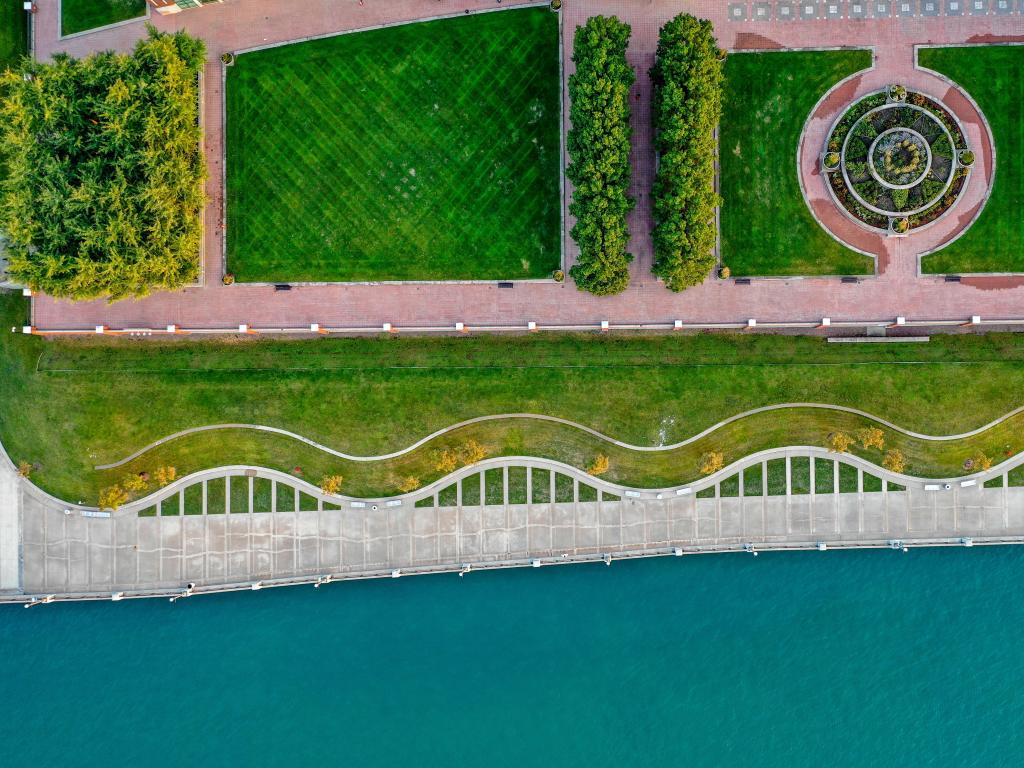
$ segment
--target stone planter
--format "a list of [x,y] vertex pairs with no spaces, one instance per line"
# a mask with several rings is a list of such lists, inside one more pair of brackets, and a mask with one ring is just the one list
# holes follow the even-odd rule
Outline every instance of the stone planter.
[[905,87],[897,84],[893,84],[888,87],[887,92],[887,100],[894,103],[905,102],[907,98],[907,91]]
[[957,155],[957,161],[960,166],[967,168],[969,168],[973,166],[976,160],[976,156],[974,152],[968,148],[964,150],[960,150]]
[[909,219],[905,217],[890,217],[887,236],[892,237],[906,237],[909,233],[910,229],[909,224]]

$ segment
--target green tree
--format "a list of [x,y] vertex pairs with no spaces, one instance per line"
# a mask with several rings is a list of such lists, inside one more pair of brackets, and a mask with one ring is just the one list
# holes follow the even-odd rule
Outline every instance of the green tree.
[[594,16],[575,30],[573,59],[576,68],[568,83],[571,127],[566,139],[570,162],[565,174],[574,186],[569,211],[577,220],[570,233],[579,247],[579,254],[570,272],[578,288],[600,295],[620,294],[627,287],[629,279],[628,265],[633,256],[627,252],[629,236],[626,217],[635,202],[627,194],[630,178],[629,90],[635,79],[635,73],[626,60],[625,54],[631,31],[630,27],[615,17]]
[[8,237],[11,278],[53,296],[78,299],[108,297],[112,300],[178,288],[197,279],[206,170],[200,147],[198,79],[206,51],[202,42],[183,33],[161,34],[151,27],[148,38],[139,42],[131,55],[98,52],[81,61],[59,53],[50,64],[25,60],[20,70],[0,74],[0,166],[6,165],[8,173],[0,182],[0,228]]
[[714,134],[721,113],[722,57],[709,22],[682,13],[664,25],[660,32],[655,65],[650,71],[653,88],[652,110],[658,166],[652,192],[655,225],[653,232],[654,260],[653,273],[662,278],[669,289],[679,291],[702,282],[707,278],[715,264],[714,247],[716,236],[714,211],[720,200],[714,189],[716,141]]

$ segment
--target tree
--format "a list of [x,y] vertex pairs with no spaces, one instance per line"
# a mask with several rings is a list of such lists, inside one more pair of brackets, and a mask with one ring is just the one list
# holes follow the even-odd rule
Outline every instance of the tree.
[[20,70],[0,73],[0,164],[9,170],[0,182],[0,229],[8,235],[10,278],[53,296],[76,299],[139,297],[155,290],[177,289],[198,278],[202,214],[205,204],[205,163],[201,150],[197,78],[204,62],[204,44],[182,32],[163,35],[150,26],[148,38],[139,42],[130,56],[104,51],[80,61],[59,53],[48,63],[25,60]]
[[839,431],[830,433],[827,437],[827,446],[830,451],[838,453],[846,453],[854,443],[854,439],[848,434],[844,432]]
[[902,474],[906,468],[906,461],[902,452],[896,449],[889,449],[883,458],[882,466],[889,471]]
[[593,476],[599,476],[606,473],[609,469],[610,463],[609,458],[603,454],[598,454],[587,469],[587,473]]
[[342,475],[329,475],[322,478],[320,485],[321,490],[324,494],[331,495],[335,495],[339,494],[342,487],[343,479]]
[[129,500],[129,492],[119,485],[114,485],[100,490],[98,505],[100,509],[116,511],[118,508]]
[[570,233],[579,247],[579,253],[570,273],[579,288],[597,295],[609,295],[623,292],[629,283],[628,263],[634,258],[627,250],[629,235],[626,218],[635,201],[627,195],[630,180],[629,90],[636,76],[624,57],[632,29],[616,17],[594,16],[575,31],[573,57],[576,68],[568,83],[571,127],[566,138],[570,161],[565,174],[574,186],[569,211],[577,220]]
[[716,145],[715,131],[721,115],[722,53],[717,45],[711,22],[681,13],[663,26],[660,32],[654,67],[650,71],[653,88],[652,110],[658,166],[652,192],[655,225],[653,232],[654,258],[653,273],[662,278],[669,289],[679,291],[705,281],[715,264],[714,247],[717,235],[713,213],[721,201],[714,189]]
[[724,454],[719,451],[707,451],[701,457],[699,463],[699,470],[701,474],[708,475],[718,471],[724,467]]
[[877,427],[868,427],[857,430],[857,438],[865,449],[873,448],[883,449],[885,442],[883,430]]

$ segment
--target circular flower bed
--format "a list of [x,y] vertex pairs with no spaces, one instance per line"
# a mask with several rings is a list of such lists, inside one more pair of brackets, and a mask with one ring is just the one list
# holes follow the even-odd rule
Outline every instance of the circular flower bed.
[[904,234],[934,221],[953,206],[966,186],[970,163],[963,159],[973,160],[961,127],[945,107],[930,97],[894,85],[885,90],[867,95],[850,106],[833,127],[824,149],[822,166],[828,177],[829,188],[838,204],[857,221],[869,227],[898,234]]

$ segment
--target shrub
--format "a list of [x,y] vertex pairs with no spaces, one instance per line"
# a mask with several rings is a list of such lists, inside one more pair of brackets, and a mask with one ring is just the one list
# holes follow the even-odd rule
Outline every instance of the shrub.
[[409,493],[419,488],[421,484],[419,478],[412,476],[408,476],[399,484],[398,488],[401,493]]
[[973,165],[975,161],[975,153],[970,150],[965,150],[960,153],[959,157],[959,161],[961,165],[969,167]]
[[650,72],[653,87],[652,116],[655,133],[654,143],[659,159],[657,173],[652,189],[654,224],[653,234],[654,256],[653,273],[662,278],[669,290],[680,291],[704,281],[714,268],[716,233],[714,213],[720,201],[714,190],[716,145],[714,132],[721,116],[722,62],[711,22],[681,13],[661,28],[654,66]]
[[320,484],[320,488],[323,493],[329,495],[338,495],[342,487],[343,479],[342,475],[330,475],[322,477]]
[[564,282],[565,274],[563,270],[555,270],[552,275],[554,280],[559,283]]
[[700,457],[699,466],[699,470],[701,474],[706,475],[716,472],[724,467],[724,454],[719,451],[707,451]]
[[103,489],[99,492],[98,504],[99,508],[105,510],[111,510],[115,511],[129,500],[129,495],[127,491],[119,485],[114,485]]
[[487,457],[487,451],[479,442],[474,439],[469,439],[462,447],[460,452],[463,463],[467,465],[476,463]]
[[235,276],[231,273],[227,273],[222,276],[222,284],[226,286],[231,285],[235,283]]
[[17,468],[17,473],[20,477],[25,478],[29,478],[33,469],[32,465],[28,462],[23,460],[19,462]]
[[562,0],[551,0],[550,4],[550,8],[555,11],[559,10],[562,5]]
[[574,186],[569,211],[577,220],[570,233],[580,250],[570,273],[578,288],[599,295],[617,294],[625,290],[629,281],[628,263],[634,258],[626,250],[630,236],[625,218],[635,203],[627,194],[630,178],[629,89],[636,77],[625,56],[631,30],[629,26],[615,17],[594,16],[575,30],[573,58],[577,68],[568,83],[571,127],[567,136],[567,149],[570,160],[565,175]]
[[139,493],[145,491],[148,487],[148,478],[140,473],[138,474],[131,474],[125,477],[120,484],[122,488],[129,493]]
[[909,230],[910,222],[909,218],[903,217],[904,218],[893,219],[891,223],[891,227],[894,232],[901,234],[905,233]]
[[981,451],[977,451],[973,456],[964,463],[965,468],[969,469],[975,472],[986,471],[992,467],[994,461]]
[[865,449],[876,448],[880,450],[884,448],[885,439],[883,430],[877,427],[860,428],[857,432],[857,439]]
[[892,201],[897,210],[901,210],[906,207],[909,197],[909,189],[892,189]]
[[603,454],[598,454],[587,469],[587,473],[593,476],[598,476],[604,474],[608,471],[610,465],[609,458]]
[[229,65],[234,64],[234,55],[230,52],[225,52],[221,54],[220,59],[224,64]]
[[435,469],[444,474],[448,474],[455,470],[458,465],[458,455],[452,448],[448,448],[435,452],[434,456],[435,462]]
[[163,487],[173,482],[176,478],[176,468],[172,466],[160,466],[154,472],[154,479],[158,486],[159,487]]
[[731,269],[727,266],[723,265],[719,270],[719,279],[729,279],[731,276]]
[[850,447],[855,443],[854,439],[845,432],[831,432],[827,437],[826,443],[829,451],[840,453],[844,453],[848,452]]
[[183,33],[161,34],[151,27],[148,38],[137,43],[131,56],[102,51],[80,61],[60,53],[47,63],[24,60],[20,71],[0,72],[0,146],[8,172],[0,177],[0,227],[9,241],[9,272],[12,279],[55,297],[77,299],[141,297],[155,290],[175,290],[197,279],[206,170],[200,143],[197,79],[204,62],[204,43]]
[[831,151],[824,156],[824,164],[826,168],[833,169],[838,168],[840,164],[840,156],[839,152]]
[[906,469],[906,461],[902,452],[896,449],[889,449],[883,458],[882,465],[887,470],[897,473],[904,473]]

